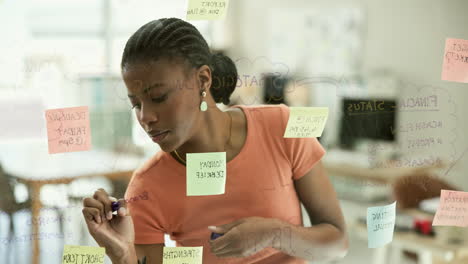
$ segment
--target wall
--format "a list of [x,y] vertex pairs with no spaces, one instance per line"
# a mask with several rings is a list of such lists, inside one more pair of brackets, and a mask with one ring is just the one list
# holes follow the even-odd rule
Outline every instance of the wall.
[[[400,0],[391,1],[379,0],[316,0],[312,2],[305,0],[291,0],[287,2],[287,8],[355,7],[363,7],[367,15],[367,25],[364,43],[363,61],[360,70],[362,74],[367,75],[378,69],[386,68],[402,78],[404,82],[411,83],[422,86],[430,85],[448,90],[452,96],[457,107],[457,136],[454,143],[456,149],[454,154],[458,158],[468,146],[468,140],[464,133],[468,128],[468,106],[464,103],[468,95],[468,84],[464,84],[441,81],[441,71],[445,38],[450,37],[468,39],[468,17],[465,12],[468,8],[468,1],[460,0],[445,1],[441,0],[414,0],[410,1]],[[265,36],[269,26],[266,19],[269,8],[285,7],[285,2],[278,0],[258,0],[254,1],[240,0],[230,2],[230,10],[228,18],[231,22],[230,35],[233,40],[230,49],[230,55],[234,58],[246,57],[251,59],[261,56],[268,56],[267,51],[268,45]],[[468,190],[468,179],[464,174],[468,169],[468,152],[453,167],[447,175],[449,181],[460,185],[464,190]]]

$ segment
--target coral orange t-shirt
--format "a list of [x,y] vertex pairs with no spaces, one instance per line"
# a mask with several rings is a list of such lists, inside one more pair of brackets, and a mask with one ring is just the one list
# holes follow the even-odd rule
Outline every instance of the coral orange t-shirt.
[[294,187],[294,181],[305,175],[324,155],[325,151],[316,138],[283,138],[289,116],[289,108],[283,105],[239,106],[247,118],[247,138],[239,154],[226,164],[227,173],[226,178],[225,193],[221,195],[193,196],[186,196],[186,167],[178,162],[168,153],[160,151],[140,168],[136,170],[129,184],[125,197],[129,201],[128,205],[135,227],[135,244],[153,244],[164,243],[164,234],[169,234],[172,240],[176,241],[176,246],[203,246],[203,264],[225,263],[246,264],[253,263],[262,264],[273,263],[290,264],[307,263],[302,259],[293,257],[273,248],[266,248],[249,257],[239,258],[219,258],[210,252],[209,240],[211,232],[207,227],[211,225],[220,225],[229,223],[242,218],[256,216],[279,219],[298,226],[303,226],[300,202]]

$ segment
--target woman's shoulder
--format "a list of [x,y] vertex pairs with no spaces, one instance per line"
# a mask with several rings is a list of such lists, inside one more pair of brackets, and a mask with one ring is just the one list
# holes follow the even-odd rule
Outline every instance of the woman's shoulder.
[[244,106],[240,106],[244,111],[248,119],[248,125],[247,129],[250,138],[253,138],[252,142],[259,145],[267,145],[276,151],[282,151],[284,148],[284,135],[289,116],[289,108],[283,104],[277,105],[264,105]]
[[137,190],[139,186],[144,186],[146,185],[145,180],[150,177],[147,175],[156,175],[158,174],[154,171],[161,167],[162,160],[164,159],[164,155],[165,153],[161,150],[154,154],[150,159],[149,159],[144,162],[144,163],[134,170],[133,174],[131,178],[128,186],[130,187],[137,188]]
[[240,104],[238,105],[234,105],[231,107],[236,107],[244,109],[251,111],[269,111],[273,110],[281,111],[286,109],[290,109],[284,104],[268,104],[250,105],[244,105]]
[[161,163],[164,158],[165,152],[161,150],[160,150],[157,152],[152,156],[144,162],[135,170],[135,174],[142,174],[146,173],[152,169],[154,169],[156,166],[157,165]]
[[278,104],[276,105],[238,105],[232,106],[242,109],[245,113],[253,116],[258,115],[259,115],[264,119],[262,120],[270,119],[277,122],[281,119],[288,118],[289,114],[289,107],[283,104]]

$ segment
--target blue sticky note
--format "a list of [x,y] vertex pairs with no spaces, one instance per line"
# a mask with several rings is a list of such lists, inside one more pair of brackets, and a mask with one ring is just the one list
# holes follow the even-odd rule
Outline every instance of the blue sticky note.
[[389,243],[393,240],[394,229],[395,225],[396,209],[396,201],[389,205],[383,206],[371,207],[367,208],[367,220],[368,242],[368,248],[376,248],[381,247]]

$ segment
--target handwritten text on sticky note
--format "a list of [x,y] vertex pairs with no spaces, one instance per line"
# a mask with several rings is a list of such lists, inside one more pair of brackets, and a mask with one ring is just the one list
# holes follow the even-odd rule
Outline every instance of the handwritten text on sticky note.
[[204,195],[213,195],[224,194],[225,190],[226,176],[226,152],[212,152],[208,153],[187,153],[187,166],[186,170],[187,176],[187,196]]
[[367,208],[367,219],[368,241],[368,248],[376,248],[381,247],[393,240],[393,236],[395,223],[396,209],[396,202],[392,203],[392,204],[384,206],[371,207]]
[[91,136],[89,114],[87,105],[82,107],[78,107],[55,109],[46,110],[45,114],[47,125],[47,130],[49,150],[49,154],[66,152],[91,150]]
[[328,107],[290,107],[290,114],[286,129],[284,136],[286,138],[301,138],[316,137],[320,137],[322,133],[325,126],[328,115]]
[[468,192],[453,191],[447,190],[441,190],[440,204],[434,217],[433,222],[433,226],[451,226],[468,227]]
[[62,260],[62,264],[90,263],[91,264],[104,264],[105,248],[101,247],[82,246],[68,245],[64,245]]
[[229,0],[217,0],[213,1],[203,0],[189,0],[186,20],[212,20],[221,19],[225,17],[226,12]]
[[458,82],[468,83],[468,40],[459,39],[455,39],[447,38],[446,41],[444,57],[442,73],[442,80]]
[[202,264],[203,247],[163,247],[163,264]]

